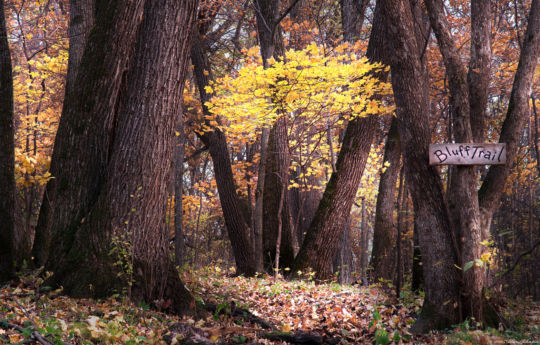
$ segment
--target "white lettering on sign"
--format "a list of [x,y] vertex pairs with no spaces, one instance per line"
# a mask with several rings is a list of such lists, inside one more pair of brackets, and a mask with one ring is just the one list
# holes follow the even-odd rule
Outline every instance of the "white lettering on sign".
[[429,161],[430,165],[504,165],[506,162],[506,144],[504,143],[491,144],[465,143],[451,143],[449,144],[430,144],[429,149]]

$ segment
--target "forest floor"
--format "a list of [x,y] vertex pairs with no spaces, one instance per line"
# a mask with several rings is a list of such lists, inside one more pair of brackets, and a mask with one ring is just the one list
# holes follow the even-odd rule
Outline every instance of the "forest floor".
[[300,344],[540,344],[540,304],[525,300],[505,300],[502,312],[512,330],[477,329],[469,322],[465,322],[450,330],[422,335],[411,335],[408,330],[421,306],[422,298],[406,290],[402,291],[400,300],[390,296],[379,286],[340,285],[336,283],[316,284],[308,280],[288,281],[266,277],[253,278],[231,277],[217,268],[208,268],[194,272],[185,272],[182,277],[199,303],[204,303],[208,312],[201,318],[179,317],[155,311],[145,304],[135,305],[120,295],[104,300],[74,299],[62,295],[60,291],[49,291],[35,275],[27,274],[11,284],[0,289],[0,344],[158,344],[184,344],[186,333],[191,333],[202,344]]

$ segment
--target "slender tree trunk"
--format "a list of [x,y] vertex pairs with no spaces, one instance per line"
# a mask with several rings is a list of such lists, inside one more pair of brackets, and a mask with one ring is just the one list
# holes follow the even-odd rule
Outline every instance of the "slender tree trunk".
[[[213,129],[205,132],[199,137],[209,149],[212,159],[217,186],[224,217],[229,237],[233,250],[237,268],[237,273],[252,277],[257,271],[254,253],[249,238],[249,233],[248,222],[245,217],[241,207],[241,202],[237,194],[225,134],[218,129],[210,125],[209,121],[206,121],[206,125]],[[193,43],[191,49],[191,59],[194,66],[195,75],[205,115],[211,115],[207,108],[204,104],[209,101],[209,97],[204,88],[209,85],[209,81],[211,77],[211,70],[206,57],[202,49],[200,33],[195,30]]]
[[185,243],[183,225],[183,181],[184,167],[185,145],[185,136],[183,116],[183,111],[180,116],[176,130],[177,133],[174,156],[174,216],[175,248],[175,264],[178,266],[182,266],[185,261]]
[[260,153],[258,171],[258,178],[255,193],[255,201],[254,222],[255,245],[254,249],[255,251],[257,272],[263,272],[264,268],[263,259],[263,205],[264,200],[263,196],[266,165],[265,166],[269,131],[268,127],[263,127],[260,140]]
[[395,283],[396,299],[400,297],[401,286],[403,278],[402,261],[402,238],[404,218],[404,208],[406,203],[407,195],[407,191],[404,187],[404,170],[402,167],[400,170],[399,185],[398,200],[397,198],[398,205],[397,210],[398,216],[397,225],[396,248],[396,270]]
[[0,0],[0,192],[2,196],[0,199],[0,283],[14,277],[14,267],[15,253],[14,249],[15,221],[15,208],[16,194],[14,168],[14,157],[13,84],[11,58],[7,36],[4,8],[4,1]]
[[409,186],[418,220],[419,241],[422,253],[426,292],[421,315],[413,327],[413,331],[422,332],[434,328],[445,328],[460,320],[458,306],[459,298],[457,269],[453,266],[457,261],[456,246],[452,231],[448,212],[444,199],[443,190],[439,175],[436,169],[428,164],[428,147],[431,135],[428,123],[429,107],[428,90],[420,58],[420,50],[416,37],[411,8],[408,1],[402,0],[396,1],[380,0],[387,21],[389,46],[392,52],[389,56],[391,64],[392,83],[398,116],[398,129],[403,150],[405,173],[409,178]]
[[[291,267],[294,257],[293,239],[294,233],[292,228],[290,199],[288,189],[290,161],[290,156],[288,148],[287,121],[287,113],[283,111],[270,130],[268,140],[268,146],[264,152],[265,158],[264,164],[265,166],[262,207],[263,267],[269,271],[273,269],[276,259],[275,247],[278,234],[278,223],[282,224],[280,251],[282,267]],[[254,5],[256,10],[257,26],[258,35],[264,67],[268,68],[268,61],[272,56],[279,61],[283,58],[284,52],[280,26],[278,21],[279,11],[279,0],[254,0]],[[278,211],[281,198],[283,199],[282,212]],[[278,221],[278,213],[281,213],[281,219]],[[285,195],[281,195],[284,189]]]
[[[53,227],[60,240],[59,253],[48,260],[48,267],[54,271],[53,282],[64,286],[64,291],[73,296],[105,296],[117,289],[132,285],[133,297],[161,306],[164,299],[170,299],[171,308],[178,312],[186,312],[194,309],[193,299],[183,286],[169,260],[168,232],[165,219],[174,145],[174,134],[179,117],[183,83],[190,44],[190,33],[198,1],[159,0],[122,3],[100,3],[96,17],[96,22],[83,57],[77,81],[83,92],[88,84],[94,87],[94,95],[100,95],[100,89],[116,90],[102,99],[85,98],[74,90],[72,102],[67,104],[65,110],[70,114],[84,109],[92,116],[66,117],[77,139],[74,144],[91,143],[75,153],[82,156],[56,156],[61,166],[72,166],[68,158],[93,159],[99,163],[95,172],[90,161],[83,160],[79,171],[68,170],[56,175],[58,180],[57,191],[69,195],[77,194],[84,203],[74,204],[59,216]],[[73,178],[80,178],[79,186],[62,184]],[[70,152],[74,147],[63,147],[63,139],[57,147]],[[60,207],[60,201],[55,209],[55,220]],[[96,141],[99,132],[104,141]],[[91,155],[99,147],[99,155]],[[117,279],[118,272],[125,279]],[[127,252],[128,257],[117,254]]]
[[421,253],[419,245],[418,236],[418,228],[417,224],[418,220],[416,218],[416,213],[414,216],[413,242],[413,251],[412,274],[412,278],[411,287],[413,291],[417,292],[424,288],[422,261]]
[[263,197],[263,259],[264,267],[271,272],[277,262],[276,251],[276,244],[279,237],[280,239],[280,256],[281,266],[290,268],[294,259],[293,239],[294,233],[292,227],[290,201],[288,188],[290,157],[288,149],[287,124],[286,114],[282,114],[273,127],[270,132],[265,167],[266,167]]
[[[76,80],[90,31],[95,21],[95,0],[70,0],[69,47],[69,51],[68,70],[66,78],[66,83],[64,107],[69,103],[70,96],[68,94],[72,92],[76,84]],[[34,261],[39,267],[46,263],[49,253],[51,241],[53,235],[51,230],[53,209],[52,201],[56,199],[56,182],[54,179],[47,183],[44,193],[37,224],[35,231],[35,236],[32,254]],[[66,121],[61,122],[62,129],[58,128],[57,138],[68,137],[74,137],[74,134],[68,134],[69,129],[64,126]],[[51,172],[54,178],[54,169],[51,164]],[[68,113],[64,108],[63,114]],[[75,115],[62,115],[65,116],[77,116]]]
[[382,174],[379,183],[379,190],[377,198],[374,231],[373,247],[371,259],[372,275],[374,283],[380,280],[391,281],[394,275],[394,249],[393,245],[396,231],[396,225],[394,221],[394,215],[396,191],[396,183],[400,168],[401,149],[400,148],[397,119],[393,116],[387,139],[383,160],[384,164],[388,163],[390,164]]
[[367,274],[367,256],[368,238],[367,217],[365,203],[365,198],[362,198],[361,211],[361,250],[360,254],[361,276],[362,285],[366,286],[368,285]]

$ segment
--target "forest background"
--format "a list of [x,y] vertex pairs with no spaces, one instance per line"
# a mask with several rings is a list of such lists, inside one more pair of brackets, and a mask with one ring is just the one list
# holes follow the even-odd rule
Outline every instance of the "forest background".
[[[275,28],[267,47],[261,24],[268,9],[248,1],[202,1],[199,6],[183,94],[182,125],[175,130],[176,163],[169,168],[177,173],[166,182],[169,196],[165,215],[170,244],[177,264],[195,268],[218,267],[226,271],[235,266],[239,273],[316,275],[319,280],[335,277],[340,283],[371,282],[402,289],[418,289],[421,284],[417,215],[402,163],[390,85],[372,79],[371,74],[386,79],[382,66],[371,67],[363,56],[367,54],[371,61],[386,61],[369,54],[368,43],[376,22],[376,4],[369,1],[352,2],[353,21],[347,17],[346,1],[293,1],[276,5]],[[55,138],[63,107],[68,71],[70,6],[67,1],[4,1],[6,24],[13,69],[15,166],[16,195],[14,245],[18,266],[36,261],[37,266],[46,264],[48,253],[35,246],[51,240],[34,241],[47,183],[57,178],[49,171]],[[539,148],[538,121],[539,68],[534,64],[531,91],[526,103],[526,115],[518,134],[512,166],[493,215],[488,237],[481,239],[485,248],[476,260],[464,261],[461,270],[483,268],[484,286],[514,297],[540,298]],[[499,1],[490,2],[490,55],[483,136],[486,142],[497,142],[506,115],[533,1]],[[339,171],[339,157],[349,123],[369,118],[373,124],[365,140],[368,149],[358,166],[359,175],[347,178],[352,193],[337,225],[339,235],[322,262],[301,262],[302,255],[312,259],[314,254],[301,251],[333,172]],[[437,33],[426,11],[437,12],[434,8],[414,2],[425,30],[422,54],[426,64],[429,101],[429,125],[432,143],[446,142],[461,135],[454,121],[459,115],[453,102],[452,70],[436,40]],[[443,4],[458,58],[468,62],[471,37],[471,3],[452,1]],[[255,267],[242,263],[229,238],[233,227],[246,227]],[[229,161],[233,184],[223,187],[216,162]],[[439,170],[445,190],[451,183],[452,170],[444,167]],[[246,223],[234,226],[225,208],[234,209]],[[477,167],[478,185],[487,178],[488,167]],[[123,243],[125,236],[112,237],[116,243]]]

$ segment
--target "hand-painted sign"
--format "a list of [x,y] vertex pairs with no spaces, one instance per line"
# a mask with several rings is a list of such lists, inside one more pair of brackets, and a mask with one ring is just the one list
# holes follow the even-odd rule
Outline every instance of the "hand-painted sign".
[[506,162],[506,143],[489,144],[467,143],[451,143],[449,144],[430,144],[429,149],[429,161],[430,165],[504,165]]

